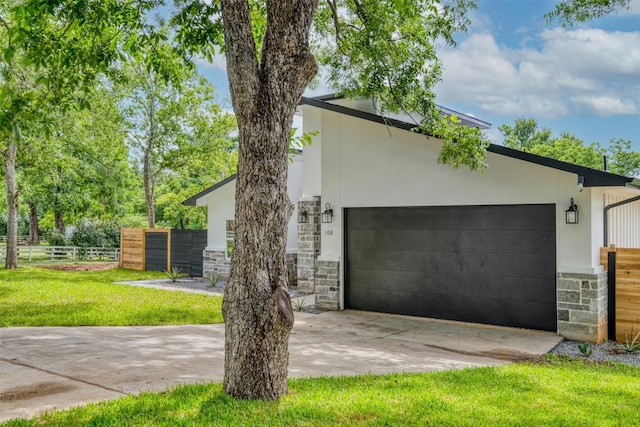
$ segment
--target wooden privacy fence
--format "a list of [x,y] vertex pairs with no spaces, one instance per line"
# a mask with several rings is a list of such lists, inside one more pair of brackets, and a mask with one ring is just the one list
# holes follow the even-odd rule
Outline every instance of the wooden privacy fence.
[[121,244],[120,267],[145,271],[163,271],[178,268],[183,272],[195,276],[202,276],[203,252],[206,246],[206,230],[159,229],[141,228],[122,228],[121,233]]
[[[609,302],[609,311],[615,311],[615,316],[609,313],[609,323],[615,318],[615,341],[624,342],[640,332],[640,249],[634,248],[601,248],[601,263],[609,273],[609,289],[615,289],[615,299]],[[615,252],[615,268],[611,271],[608,264],[609,252]],[[610,299],[612,294],[610,290]]]

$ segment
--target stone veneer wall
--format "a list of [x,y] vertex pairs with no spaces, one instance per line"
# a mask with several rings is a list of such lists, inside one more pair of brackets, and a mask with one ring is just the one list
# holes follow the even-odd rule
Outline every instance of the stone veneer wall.
[[558,331],[561,336],[573,340],[599,343],[605,339],[607,334],[607,272],[595,274],[558,273],[557,280]]
[[230,270],[230,259],[226,258],[226,253],[222,250],[207,250],[205,249],[203,253],[203,277],[208,278],[213,276],[228,277]]
[[316,263],[317,270],[315,274],[315,303],[317,308],[325,310],[340,310],[339,298],[340,280],[340,265],[339,261],[326,261],[318,260]]
[[298,223],[298,246],[297,269],[297,277],[298,291],[305,293],[315,293],[315,278],[316,262],[317,258],[320,253],[321,243],[320,235],[321,231],[321,223],[320,221],[321,209],[320,197],[315,196],[312,201],[306,200],[299,201],[298,206],[299,210],[305,209],[308,213],[307,218],[308,223]]
[[[203,277],[208,278],[212,276],[228,277],[230,270],[230,259],[226,258],[226,254],[225,251],[210,250],[204,250],[203,255]],[[294,285],[297,281],[297,252],[286,253],[286,262],[288,274],[288,285]]]

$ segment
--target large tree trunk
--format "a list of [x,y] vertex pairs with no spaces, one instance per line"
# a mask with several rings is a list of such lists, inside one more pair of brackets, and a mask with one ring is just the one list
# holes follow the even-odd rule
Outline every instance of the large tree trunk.
[[155,124],[156,100],[154,90],[156,87],[154,83],[148,95],[149,97],[148,113],[149,129],[149,134],[144,148],[143,165],[143,181],[145,192],[145,196],[147,208],[148,224],[148,228],[155,228],[155,206],[154,202],[155,184],[155,179],[152,173],[151,156],[151,152],[155,144],[156,129]]
[[7,141],[7,148],[4,154],[6,191],[7,207],[7,231],[6,254],[6,259],[5,263],[6,269],[13,269],[18,268],[18,247],[17,243],[18,229],[18,192],[15,173],[17,150],[17,143],[13,137],[9,137]]
[[225,322],[225,361],[224,390],[237,398],[275,400],[287,392],[288,341],[294,318],[288,291],[285,257],[288,222],[294,207],[287,195],[288,148],[292,118],[303,91],[318,69],[308,46],[308,36],[312,17],[317,4],[315,0],[282,0],[268,3],[267,30],[262,50],[262,62],[258,64],[249,8],[247,1],[222,0],[227,62],[232,100],[239,126],[239,160],[236,187],[235,242],[229,282],[225,288],[223,311]]
[[59,231],[62,236],[66,236],[66,228],[63,216],[63,214],[60,210],[56,209],[54,212],[54,214],[55,228]]
[[[54,204],[54,226],[59,232],[62,236],[66,236],[66,229],[63,216],[63,213],[60,206],[61,205],[60,201],[62,193],[62,189],[60,185],[56,185],[56,198]],[[62,165],[57,167],[58,178],[60,181],[63,179],[62,172]]]
[[154,194],[154,185],[153,181],[151,177],[151,171],[150,156],[148,152],[145,152],[143,163],[143,180],[145,193],[146,207],[147,205],[148,227],[151,228],[155,228],[155,217]]
[[29,203],[29,234],[28,245],[38,245],[40,240],[39,235],[39,222],[37,210],[37,206],[33,203]]

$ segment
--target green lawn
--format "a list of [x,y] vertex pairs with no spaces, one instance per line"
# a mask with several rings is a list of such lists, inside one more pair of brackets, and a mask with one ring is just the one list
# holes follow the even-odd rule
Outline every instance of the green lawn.
[[46,415],[38,419],[9,421],[6,426],[295,426],[325,426],[342,425],[365,426],[624,426],[639,425],[640,369],[621,365],[603,365],[547,358],[546,362],[515,364],[501,367],[470,369],[437,373],[327,378],[291,380],[289,384],[290,393],[278,402],[237,401],[222,393],[220,384],[207,384],[179,387],[160,394],[147,393]]
[[0,270],[0,327],[19,326],[110,326],[198,324],[221,323],[221,297],[185,293],[114,284],[112,282],[167,277],[161,272],[144,272],[120,269],[86,272],[65,272],[33,267],[23,267],[16,270]]

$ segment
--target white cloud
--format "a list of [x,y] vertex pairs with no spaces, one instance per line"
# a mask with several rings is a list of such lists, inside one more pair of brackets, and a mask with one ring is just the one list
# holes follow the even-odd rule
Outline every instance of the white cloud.
[[456,48],[444,49],[439,53],[445,67],[444,82],[436,88],[439,102],[467,102],[479,105],[488,113],[559,118],[576,113],[587,113],[602,116],[640,113],[640,32],[608,32],[598,29],[580,29],[576,30],[555,29],[542,31],[535,39],[540,42],[540,47],[536,49],[529,47],[514,49],[499,46],[493,36],[487,32],[473,34]]
[[198,67],[202,69],[212,68],[220,70],[226,73],[227,71],[226,56],[223,54],[217,54],[213,56],[212,60],[214,61],[210,62],[204,58],[200,57],[196,58],[195,62]]

